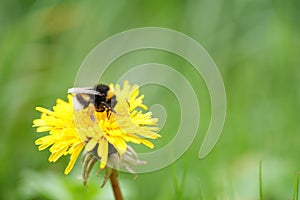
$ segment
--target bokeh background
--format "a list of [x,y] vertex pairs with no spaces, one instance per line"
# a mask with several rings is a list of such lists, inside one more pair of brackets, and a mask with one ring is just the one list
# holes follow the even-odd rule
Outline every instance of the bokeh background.
[[[202,160],[198,159],[198,152],[210,119],[210,104],[209,95],[201,77],[196,77],[193,68],[181,58],[165,52],[150,50],[134,52],[122,57],[112,64],[103,77],[103,81],[107,83],[113,82],[125,71],[136,65],[151,62],[166,64],[173,67],[190,80],[201,104],[201,120],[198,135],[190,148],[181,158],[171,165],[161,170],[141,175],[135,180],[131,174],[121,173],[120,178],[122,190],[126,199],[259,199],[259,161],[262,161],[262,185],[265,199],[292,199],[294,176],[300,169],[299,154],[300,132],[300,91],[298,87],[300,83],[300,13],[300,1],[294,0],[283,1],[279,0],[226,0],[147,1],[85,0],[87,1],[0,0],[0,128],[0,199],[113,199],[109,184],[100,190],[103,174],[97,178],[94,171],[86,189],[80,180],[81,168],[79,160],[70,175],[64,176],[63,171],[67,164],[68,158],[61,159],[56,163],[50,163],[46,160],[49,155],[48,149],[39,153],[33,141],[40,136],[32,126],[32,120],[39,117],[36,106],[51,108],[55,103],[56,98],[66,99],[66,90],[73,85],[77,70],[86,56],[98,43],[115,34],[132,28],[150,26],[170,28],[188,35],[204,46],[218,66],[223,77],[227,95],[227,118],[221,138],[209,156]],[[169,90],[155,86],[142,88],[147,104],[159,103],[165,106],[168,116],[164,129],[160,132],[164,138],[154,142],[158,150],[175,136],[180,118],[180,109],[175,97]],[[145,148],[140,151],[150,151]]]

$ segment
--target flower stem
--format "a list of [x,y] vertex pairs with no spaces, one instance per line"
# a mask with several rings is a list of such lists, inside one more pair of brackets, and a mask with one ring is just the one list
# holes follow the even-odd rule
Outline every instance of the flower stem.
[[116,170],[113,170],[112,175],[111,173],[110,180],[111,184],[115,198],[115,200],[123,200],[122,194],[120,188],[118,181],[118,179],[116,175]]

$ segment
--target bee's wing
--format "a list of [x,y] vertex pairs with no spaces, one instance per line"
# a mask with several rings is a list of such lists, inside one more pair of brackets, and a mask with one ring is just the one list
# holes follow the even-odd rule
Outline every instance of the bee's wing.
[[92,103],[93,101],[93,95],[100,95],[102,94],[90,87],[80,87],[76,88],[72,88],[68,89],[68,93],[72,93],[73,95],[73,105],[75,109],[74,112],[74,117],[77,119],[74,121],[85,121],[85,123],[79,123],[81,127],[82,126],[86,128],[85,129],[90,126],[96,122],[94,114],[95,110],[94,104]]
[[98,92],[92,89],[94,88],[88,87],[81,87],[77,88],[72,88],[68,89],[68,93],[72,93],[73,95],[73,105],[76,110],[79,111],[85,108],[91,103],[91,99],[90,94],[94,95]]
[[72,93],[83,94],[90,94],[97,95],[101,95],[101,93],[97,91],[90,87],[81,87],[77,88],[72,88],[68,89],[68,93]]

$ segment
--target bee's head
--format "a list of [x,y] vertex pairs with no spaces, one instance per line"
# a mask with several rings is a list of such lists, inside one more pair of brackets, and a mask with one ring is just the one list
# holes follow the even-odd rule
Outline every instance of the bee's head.
[[94,86],[94,90],[95,90],[101,93],[101,94],[105,94],[106,95],[109,89],[109,86],[102,84],[98,84]]

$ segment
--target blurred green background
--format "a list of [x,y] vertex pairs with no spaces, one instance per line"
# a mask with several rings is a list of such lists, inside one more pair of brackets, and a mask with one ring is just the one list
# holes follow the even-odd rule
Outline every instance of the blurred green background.
[[[126,199],[259,199],[258,162],[262,159],[262,180],[265,199],[291,199],[293,191],[293,177],[300,169],[299,155],[300,129],[300,91],[298,87],[300,83],[300,1],[294,0],[285,1],[277,0],[260,1],[256,0],[226,0],[147,1],[85,0],[87,1],[0,0],[0,87],[1,91],[0,106],[1,127],[0,144],[0,199],[113,199],[109,184],[103,189],[99,189],[103,176],[96,177],[94,172],[88,184],[88,188],[84,188],[80,179],[81,169],[79,160],[70,175],[64,176],[63,171],[67,164],[69,158],[64,158],[53,164],[46,161],[49,154],[48,149],[39,153],[33,141],[40,136],[32,127],[32,120],[39,117],[36,106],[51,108],[55,103],[56,98],[66,99],[66,90],[73,85],[77,70],[86,56],[98,43],[115,34],[135,27],[154,26],[170,28],[188,35],[204,46],[218,66],[223,77],[227,95],[227,118],[221,138],[209,156],[202,160],[198,160],[198,152],[210,118],[210,102],[207,90],[203,80],[196,77],[192,68],[181,58],[164,52],[149,50],[131,53],[117,60],[108,70],[104,77],[105,83],[114,82],[116,77],[122,73],[120,66],[130,68],[138,64],[156,62],[172,66],[184,75],[191,82],[201,103],[201,122],[198,136],[188,151],[178,160],[170,166],[158,171],[140,175],[135,181],[131,174],[121,173],[120,177],[122,190]],[[173,138],[178,127],[180,112],[174,95],[160,87],[144,87],[143,91],[146,95],[146,104],[160,103],[165,106],[169,116],[162,132],[163,138],[154,142],[158,149]]]

